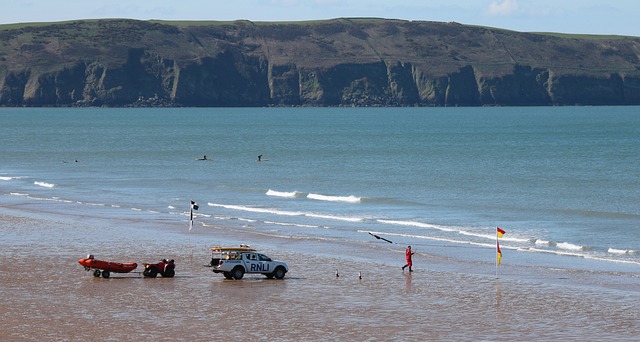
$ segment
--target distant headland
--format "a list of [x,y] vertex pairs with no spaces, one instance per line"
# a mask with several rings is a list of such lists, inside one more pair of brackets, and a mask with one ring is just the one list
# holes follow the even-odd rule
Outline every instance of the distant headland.
[[38,106],[179,107],[350,106],[542,106],[565,105],[640,105],[640,37],[577,35],[554,33],[524,33],[495,28],[450,23],[369,18],[292,22],[249,22],[149,21],[110,19],[0,25],[0,106]]

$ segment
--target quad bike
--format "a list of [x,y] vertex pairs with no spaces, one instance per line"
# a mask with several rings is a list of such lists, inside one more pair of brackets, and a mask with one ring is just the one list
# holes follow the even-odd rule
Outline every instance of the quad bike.
[[144,267],[143,276],[150,278],[156,278],[159,273],[163,277],[174,277],[175,273],[175,265],[174,260],[163,259],[159,263],[153,264],[143,263]]

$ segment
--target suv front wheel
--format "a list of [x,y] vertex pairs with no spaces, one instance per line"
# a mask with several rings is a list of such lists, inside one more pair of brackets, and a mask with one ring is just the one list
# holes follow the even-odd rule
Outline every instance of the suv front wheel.
[[283,279],[285,276],[286,272],[284,268],[280,266],[274,270],[274,273],[273,273],[276,279]]

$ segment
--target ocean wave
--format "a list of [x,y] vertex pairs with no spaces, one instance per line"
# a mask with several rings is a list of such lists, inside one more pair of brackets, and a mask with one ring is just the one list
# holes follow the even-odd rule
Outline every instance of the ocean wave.
[[621,249],[609,248],[608,251],[608,253],[621,255],[622,254],[628,254],[626,255],[632,254],[636,254],[640,253],[639,251],[635,250],[625,249]]
[[270,224],[282,226],[289,226],[305,228],[323,228],[320,226],[314,225],[300,224],[284,222],[268,221],[264,221],[265,224]]
[[30,194],[20,193],[14,192],[10,192],[10,195],[13,196],[28,197],[29,195]]
[[289,192],[285,192],[277,191],[270,189],[266,192],[266,195],[271,196],[279,197],[292,198],[301,197],[302,193],[297,191]]
[[[587,248],[570,250],[547,249],[531,247],[520,247],[500,244],[502,250],[515,250],[521,252],[540,253],[551,254],[561,256],[575,257],[587,259],[611,262],[633,264],[640,264],[640,262],[633,260],[628,260],[602,257],[586,252]],[[358,230],[359,233],[369,233],[382,236],[393,240],[394,237],[398,237],[408,239],[419,239],[435,241],[454,244],[457,245],[467,245],[490,248],[495,248],[495,243],[486,243],[470,241],[460,240],[454,238],[440,237],[436,237],[417,234],[383,232],[375,231]],[[629,251],[630,253],[636,251]]]
[[587,249],[587,247],[583,246],[581,246],[565,242],[561,242],[563,243],[557,243],[556,246],[557,247],[561,249],[575,251],[581,251]]
[[564,213],[580,215],[587,216],[597,216],[611,218],[635,218],[640,217],[640,215],[631,213],[615,212],[607,212],[588,210],[563,210]]
[[[398,237],[415,239],[419,239],[443,242],[464,245],[470,245],[475,246],[495,248],[495,243],[486,243],[455,239],[451,238],[438,237],[423,235],[416,234],[398,233],[382,232],[370,231],[358,230],[358,232],[363,233],[368,233],[390,237]],[[505,245],[504,249],[514,249],[514,248],[506,246]]]
[[346,221],[351,222],[360,222],[366,220],[365,218],[355,217],[350,217],[333,215],[313,213],[309,213],[296,211],[288,211],[270,208],[260,208],[245,206],[238,205],[234,205],[218,204],[209,202],[208,205],[214,207],[219,207],[232,210],[260,213],[276,215],[287,216],[301,216],[334,220]]
[[226,209],[242,211],[261,213],[280,215],[289,216],[304,216],[304,213],[295,211],[285,211],[276,209],[264,208],[248,207],[250,206],[233,205],[219,204],[208,202],[208,206],[225,208]]
[[55,184],[38,181],[35,181],[34,184],[38,186],[49,188],[52,188],[56,186]]
[[623,250],[611,248],[609,248],[608,251],[608,253],[615,254],[628,254],[629,250]]
[[22,179],[26,177],[18,176],[0,176],[0,180],[5,181],[9,181],[13,180]]
[[414,221],[391,220],[377,219],[377,222],[388,224],[407,226],[417,227],[430,229],[434,229],[447,232],[457,232],[458,230],[448,227],[437,225],[420,222]]
[[[494,240],[497,238],[495,232],[487,234],[485,233],[468,232],[467,230],[461,229],[457,232],[462,235],[487,239]],[[499,241],[506,241],[522,243],[527,243],[531,242],[532,239],[528,239],[513,237],[505,235],[506,236],[501,237]]]
[[320,214],[311,213],[307,213],[303,216],[318,218],[335,220],[351,222],[362,222],[366,220],[365,218],[355,217],[349,217],[332,215]]
[[307,195],[307,198],[316,200],[327,201],[341,202],[354,203],[360,203],[362,199],[361,197],[357,197],[352,195],[350,196],[335,196],[316,194],[311,193]]
[[583,258],[586,256],[585,254],[573,252],[546,249],[534,248],[518,248],[519,251],[526,251],[533,252],[550,254],[566,256],[580,257]]
[[609,262],[629,264],[633,264],[640,265],[640,262],[633,260],[618,259],[614,258],[606,257],[584,253],[575,252],[567,251],[563,251],[543,249],[533,248],[519,248],[518,251],[526,251],[533,252],[550,254],[562,256],[578,257],[579,258],[594,260]]
[[[83,203],[90,206],[109,206],[106,204],[100,203],[88,202]],[[77,202],[80,203],[82,202]]]
[[[469,231],[461,227],[447,226],[433,224],[421,222],[413,221],[394,220],[390,220],[378,219],[377,222],[388,224],[423,228],[428,229],[432,229],[447,232],[457,233],[461,235],[491,240],[497,239],[495,233],[478,233]],[[513,237],[508,237],[504,236],[506,237],[501,238],[501,241],[508,241],[521,243],[525,243],[530,241],[530,239],[517,238]]]

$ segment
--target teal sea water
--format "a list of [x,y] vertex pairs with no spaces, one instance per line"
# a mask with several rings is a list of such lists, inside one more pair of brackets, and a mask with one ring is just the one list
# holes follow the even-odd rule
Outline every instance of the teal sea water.
[[[540,267],[628,272],[640,271],[640,107],[521,107],[515,108],[251,108],[141,109],[1,108],[0,118],[0,205],[70,215],[182,222],[187,228],[190,199],[200,204],[193,228],[206,232],[208,226],[222,226],[247,229],[312,245],[317,241],[364,248],[373,244],[386,244],[368,233],[393,241],[388,247],[402,251],[405,245],[458,260],[495,263],[495,233],[497,225],[508,233],[500,241],[504,265],[535,265]],[[393,254],[388,260],[403,258]]]

